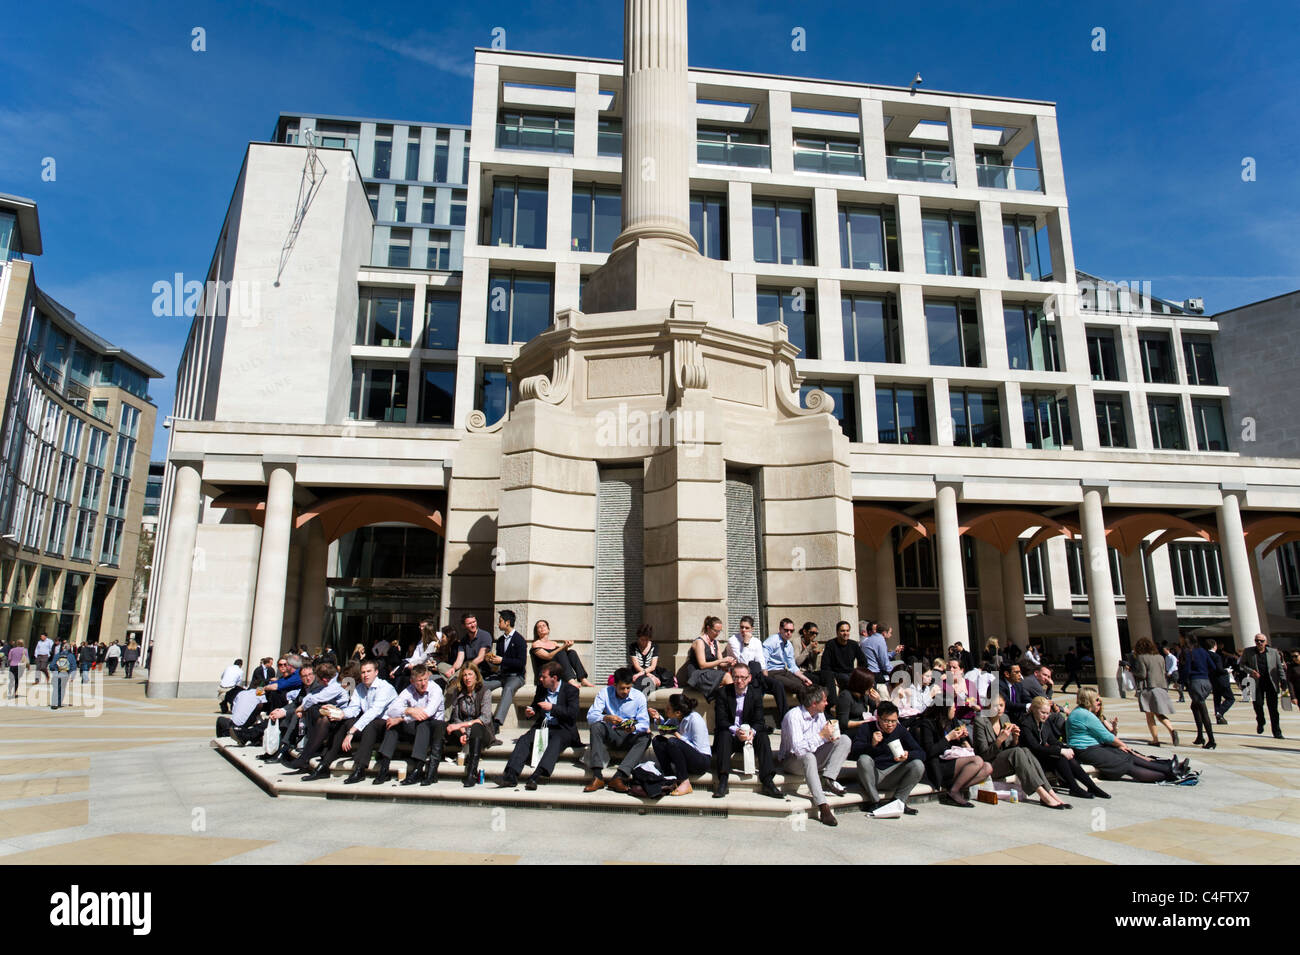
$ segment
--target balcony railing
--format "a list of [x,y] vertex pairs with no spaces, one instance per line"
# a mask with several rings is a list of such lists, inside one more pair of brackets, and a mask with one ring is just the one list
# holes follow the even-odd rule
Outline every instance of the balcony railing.
[[978,163],[977,168],[977,180],[980,187],[1021,191],[1042,191],[1041,171],[1037,167]]
[[864,173],[861,153],[829,150],[794,148],[794,169],[799,172],[808,172],[862,177]]
[[765,144],[737,143],[726,143],[714,141],[697,141],[697,163],[702,164],[751,168],[770,169],[770,147]]
[[522,124],[497,123],[497,147],[503,149],[511,149],[559,153],[572,155],[574,147],[574,133],[572,129],[560,129],[552,127],[539,127]]
[[918,182],[955,183],[955,173],[952,159],[927,159],[897,156],[887,156],[887,174],[890,179]]
[[600,131],[598,135],[598,156],[618,157],[622,155],[622,146],[623,136],[621,132],[615,131]]

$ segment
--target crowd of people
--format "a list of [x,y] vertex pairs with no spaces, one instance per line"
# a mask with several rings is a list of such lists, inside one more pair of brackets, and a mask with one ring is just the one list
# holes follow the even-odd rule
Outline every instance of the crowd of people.
[[107,644],[86,642],[76,643],[66,639],[52,639],[44,632],[30,646],[19,640],[0,642],[0,658],[7,664],[9,673],[7,698],[14,699],[29,685],[40,685],[43,681],[50,686],[50,709],[62,708],[67,683],[79,672],[81,683],[89,683],[93,671],[102,670],[109,676],[114,676],[120,663],[125,678],[130,678],[140,657],[140,650],[134,639],[129,639],[124,646],[118,639]]
[[[889,626],[841,621],[824,643],[817,623],[782,619],[776,632],[763,640],[748,616],[728,638],[721,618],[707,617],[676,672],[664,666],[650,625],[640,626],[626,658],[584,712],[578,690],[593,685],[570,641],[553,638],[547,621],[536,621],[529,642],[517,631],[514,612],[502,610],[494,639],[467,613],[456,628],[423,619],[418,642],[405,648],[387,639],[356,648],[345,661],[332,651],[265,658],[246,679],[239,659],[221,675],[219,730],[242,744],[275,739],[261,757],[315,780],[328,778],[339,758],[353,759],[345,786],[363,782],[374,763],[376,786],[393,780],[398,747],[410,747],[404,786],[434,786],[445,758],[464,764],[463,786],[487,781],[479,765],[483,751],[501,743],[499,733],[516,694],[530,675],[535,689],[499,784],[534,789],[548,781],[565,749],[579,752],[587,777],[583,790],[673,796],[692,793],[692,778],[712,771],[714,798],[725,798],[738,757],[766,797],[785,798],[775,781],[777,771],[804,781],[820,821],[837,825],[828,797],[845,793],[839,772],[851,760],[868,812],[896,802],[902,814],[915,814],[908,797],[925,779],[948,805],[969,809],[973,787],[1014,776],[1024,793],[1048,809],[1067,810],[1071,799],[1109,798],[1086,767],[1100,780],[1195,785],[1198,775],[1186,758],[1149,756],[1122,739],[1097,690],[1079,684],[1091,657],[1074,647],[1055,669],[1036,642],[1023,649],[991,639],[976,657],[959,642],[922,652],[895,641]],[[1294,699],[1300,682],[1300,652],[1286,664],[1262,634],[1241,657],[1228,663],[1214,645],[1170,648],[1139,639],[1127,663],[1153,749],[1161,747],[1158,726],[1179,746],[1169,688],[1187,688],[1199,734],[1194,745],[1214,746],[1210,701],[1218,673],[1231,672],[1253,685],[1260,733],[1267,705],[1276,736],[1278,695]],[[672,688],[662,712],[650,706],[650,696]],[[700,710],[713,707],[712,735]],[[767,696],[778,719],[769,720]]]

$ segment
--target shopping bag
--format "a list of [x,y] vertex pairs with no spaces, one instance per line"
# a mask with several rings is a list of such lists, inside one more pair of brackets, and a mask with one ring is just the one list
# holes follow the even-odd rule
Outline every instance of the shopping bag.
[[263,735],[263,745],[264,753],[269,755],[276,752],[280,747],[281,735],[279,722],[276,720],[271,720],[267,722]]
[[549,729],[545,724],[534,731],[532,750],[529,762],[530,767],[539,765],[548,745],[549,739]]

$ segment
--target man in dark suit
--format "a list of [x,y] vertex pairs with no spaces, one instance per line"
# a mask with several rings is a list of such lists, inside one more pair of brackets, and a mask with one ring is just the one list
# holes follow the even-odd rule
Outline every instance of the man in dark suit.
[[1022,693],[1019,694],[1027,705],[1035,698],[1040,696],[1051,700],[1053,689],[1052,672],[1050,667],[1045,664],[1041,664],[1033,671],[1024,677],[1021,684]]
[[735,667],[732,673],[733,683],[721,686],[715,696],[715,738],[713,746],[715,782],[713,794],[714,798],[721,798],[728,793],[728,779],[733,751],[752,741],[759,774],[761,793],[772,798],[785,798],[774,784],[775,767],[769,739],[769,731],[765,718],[761,691],[754,685],[752,672],[747,667]]
[[509,788],[517,785],[520,773],[533,750],[535,735],[544,725],[547,729],[548,741],[544,754],[527,781],[525,789],[534,790],[551,775],[561,752],[568,747],[576,747],[581,743],[576,724],[580,713],[578,688],[562,679],[563,668],[557,661],[544,665],[539,676],[539,684],[533,702],[525,711],[526,716],[534,719],[533,726],[516,744],[502,776],[502,785]]
[[250,677],[249,688],[254,689],[276,679],[277,674],[275,669],[272,665],[273,661],[272,657],[264,657],[258,667],[254,669]]
[[485,685],[490,692],[498,688],[502,691],[493,721],[493,736],[497,733],[508,714],[515,692],[524,684],[527,661],[527,648],[523,636],[514,628],[516,616],[512,610],[502,610],[499,615],[498,625],[502,635],[496,640],[495,652],[489,651],[485,656],[485,661],[493,670],[491,677],[485,672]]
[[1240,655],[1239,666],[1245,675],[1252,677],[1255,682],[1255,688],[1253,705],[1257,723],[1257,734],[1263,734],[1265,726],[1265,698],[1267,698],[1268,714],[1274,738],[1283,739],[1279,721],[1278,702],[1279,691],[1286,692],[1287,684],[1286,669],[1278,650],[1268,646],[1268,637],[1260,632],[1254,636],[1254,646],[1246,649]]
[[1006,701],[1006,712],[1011,722],[1017,722],[1023,717],[1032,698],[1028,698],[1023,685],[1023,678],[1019,664],[1004,664],[1003,670],[999,683],[999,695]]

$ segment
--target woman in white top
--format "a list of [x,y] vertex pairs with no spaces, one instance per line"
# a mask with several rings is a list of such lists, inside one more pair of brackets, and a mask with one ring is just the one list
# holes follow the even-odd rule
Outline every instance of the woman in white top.
[[907,677],[896,684],[890,694],[891,701],[899,708],[899,717],[905,719],[919,715],[929,708],[936,694],[936,690],[931,672],[926,670],[922,675],[923,685],[917,685]]
[[678,781],[677,787],[668,794],[672,796],[683,796],[693,792],[689,776],[707,771],[710,765],[711,749],[707,727],[704,718],[695,712],[697,701],[682,694],[674,694],[669,698],[668,709],[669,715],[679,721],[677,731],[670,736],[662,735],[654,738],[653,747],[656,760],[666,775],[674,775]]

